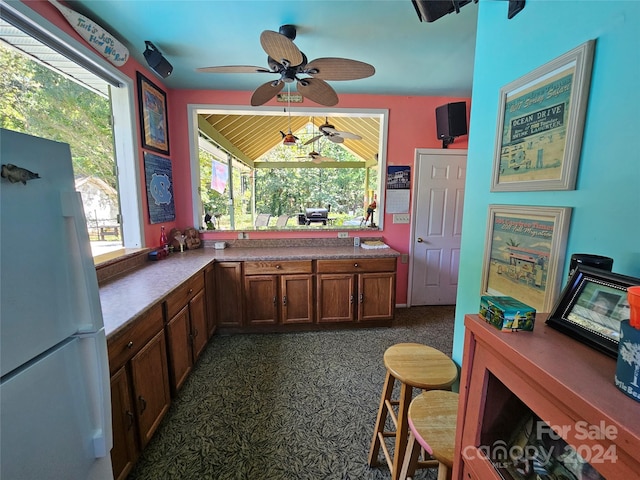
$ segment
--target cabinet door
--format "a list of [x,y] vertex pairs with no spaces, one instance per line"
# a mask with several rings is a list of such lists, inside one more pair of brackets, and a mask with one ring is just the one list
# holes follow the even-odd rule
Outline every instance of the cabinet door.
[[131,371],[133,383],[134,397],[138,422],[140,444],[142,448],[146,446],[170,406],[170,393],[166,346],[164,335],[164,331],[161,331],[141,349],[142,350],[131,359]]
[[205,268],[205,290],[204,288],[207,320],[207,337],[210,338],[214,333],[217,325],[216,318],[215,282],[215,271],[213,263]]
[[247,324],[252,325],[274,324],[278,323],[278,276],[274,275],[253,275],[251,276],[245,276],[245,299]]
[[317,314],[319,323],[338,322],[348,322],[354,320],[355,284],[355,276],[350,274],[321,274],[317,276]]
[[313,299],[313,275],[283,275],[280,279],[280,290],[282,313],[282,320],[284,324],[293,323],[312,323],[314,310]]
[[169,355],[169,365],[171,384],[174,392],[177,392],[187,377],[192,368],[193,364],[191,341],[191,332],[189,314],[189,306],[185,305],[166,325],[167,339],[167,347]]
[[391,273],[366,273],[359,275],[358,286],[358,319],[359,321],[392,319],[394,314],[395,290],[395,274]]
[[207,344],[208,338],[208,328],[205,303],[205,291],[202,290],[196,294],[189,303],[189,313],[191,328],[193,362],[195,362],[202,352]]
[[219,326],[228,326],[239,327],[243,324],[242,268],[241,262],[222,262],[215,265],[216,302],[216,311],[217,321]]
[[125,479],[131,470],[137,458],[138,453],[136,439],[135,415],[129,385],[129,377],[124,366],[111,377],[111,394],[112,414],[113,436],[113,447],[111,451],[111,457],[114,476],[115,480],[120,480]]

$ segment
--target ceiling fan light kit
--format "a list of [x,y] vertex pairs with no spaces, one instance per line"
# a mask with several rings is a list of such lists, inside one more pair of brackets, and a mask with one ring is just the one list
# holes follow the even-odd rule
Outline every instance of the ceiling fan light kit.
[[349,59],[331,57],[321,58],[308,62],[305,54],[301,52],[293,42],[296,36],[296,29],[294,25],[282,25],[278,32],[267,30],[263,31],[260,36],[260,42],[263,49],[268,55],[267,61],[269,68],[242,65],[236,66],[217,66],[200,68],[196,71],[210,73],[266,73],[279,75],[278,79],[264,83],[253,92],[251,99],[251,106],[260,106],[278,95],[286,84],[296,83],[298,93],[309,100],[324,106],[335,106],[338,102],[337,92],[326,81],[340,81],[361,79],[371,76],[375,73],[375,68],[367,63]]

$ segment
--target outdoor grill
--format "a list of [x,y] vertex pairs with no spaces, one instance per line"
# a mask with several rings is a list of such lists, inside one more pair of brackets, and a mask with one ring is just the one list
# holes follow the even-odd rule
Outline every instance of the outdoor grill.
[[328,215],[330,210],[330,206],[329,208],[306,208],[306,222],[305,220],[306,225],[310,225],[312,223],[318,223],[322,222],[323,225],[327,225]]

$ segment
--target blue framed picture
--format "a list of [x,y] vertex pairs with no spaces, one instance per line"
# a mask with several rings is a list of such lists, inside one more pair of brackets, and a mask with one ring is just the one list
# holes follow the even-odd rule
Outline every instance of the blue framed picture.
[[144,152],[144,160],[149,217],[151,224],[166,222],[175,220],[175,211],[172,178],[172,168],[170,159],[146,152]]

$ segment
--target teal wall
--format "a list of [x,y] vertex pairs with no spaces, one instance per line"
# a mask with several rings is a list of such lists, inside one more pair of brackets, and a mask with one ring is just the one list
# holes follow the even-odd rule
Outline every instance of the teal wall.
[[[591,253],[614,257],[613,272],[640,277],[640,35],[640,2],[636,0],[624,1],[570,1],[528,0],[524,9],[511,20],[507,20],[507,1],[480,0],[469,137],[467,176],[453,355],[457,364],[462,362],[465,313],[478,313],[486,230],[488,204],[510,204],[573,207],[572,216],[564,263],[561,267],[563,282],[567,275],[571,253]],[[490,192],[500,88],[505,85],[590,39],[596,40],[593,68],[576,189],[572,191],[517,192]]]

